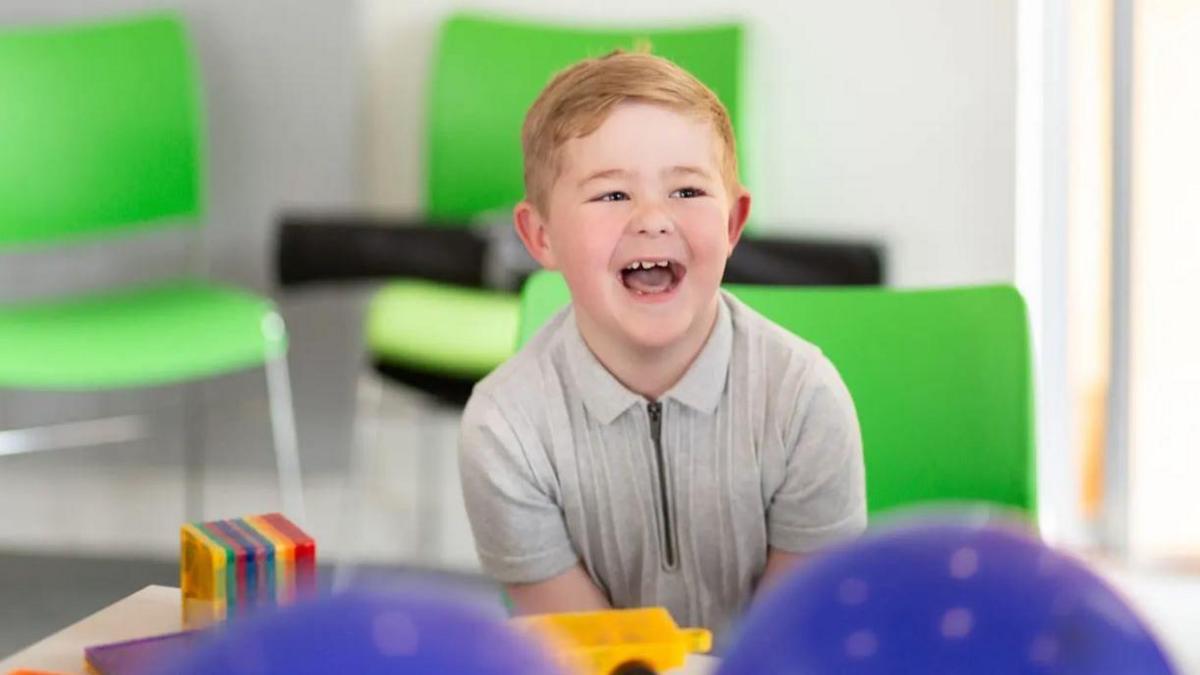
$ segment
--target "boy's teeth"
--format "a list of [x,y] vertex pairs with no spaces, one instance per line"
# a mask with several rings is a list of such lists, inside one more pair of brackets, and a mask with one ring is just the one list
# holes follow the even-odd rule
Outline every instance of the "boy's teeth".
[[665,260],[656,262],[650,261],[634,261],[625,269],[629,270],[646,269],[650,269],[656,267],[669,267],[669,262]]

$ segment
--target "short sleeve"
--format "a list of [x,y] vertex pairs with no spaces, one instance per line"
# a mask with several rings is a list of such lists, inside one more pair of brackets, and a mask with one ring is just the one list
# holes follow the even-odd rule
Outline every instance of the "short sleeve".
[[517,427],[489,397],[477,393],[467,405],[460,430],[459,459],[461,485],[478,555],[485,573],[503,583],[530,583],[549,579],[569,569],[579,560],[569,540],[562,512],[550,488],[535,475],[528,453],[543,450],[528,446],[535,433],[518,434]]
[[789,449],[783,479],[770,500],[768,510],[768,537],[770,546],[787,552],[808,553],[834,542],[861,534],[866,526],[865,478],[860,430],[852,400],[839,374],[826,357],[818,354],[803,372],[796,395],[789,404],[791,414],[781,413],[781,418],[790,420],[785,430]]

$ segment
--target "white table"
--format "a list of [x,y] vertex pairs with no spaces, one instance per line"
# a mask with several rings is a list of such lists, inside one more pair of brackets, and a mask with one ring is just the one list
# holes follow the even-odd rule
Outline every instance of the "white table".
[[[148,586],[125,598],[0,662],[0,675],[17,668],[39,669],[72,674],[87,675],[83,654],[84,647],[162,634],[181,630],[180,589],[161,586]],[[673,671],[673,675],[707,675],[715,670],[716,660],[710,657],[693,655],[683,668]]]
[[179,589],[161,586],[147,586],[141,590],[46,638],[0,662],[0,675],[17,668],[28,668],[83,675],[87,674],[83,654],[85,647],[183,630]]

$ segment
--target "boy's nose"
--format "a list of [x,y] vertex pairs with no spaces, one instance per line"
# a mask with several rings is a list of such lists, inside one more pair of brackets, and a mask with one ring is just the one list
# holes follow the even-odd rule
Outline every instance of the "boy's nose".
[[630,222],[630,229],[636,234],[652,236],[656,236],[668,234],[674,231],[675,227],[673,220],[664,210],[657,208],[645,208],[638,211]]

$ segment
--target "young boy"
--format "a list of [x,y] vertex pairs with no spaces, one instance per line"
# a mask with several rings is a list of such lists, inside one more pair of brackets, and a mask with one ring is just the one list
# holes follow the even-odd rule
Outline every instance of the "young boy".
[[573,303],[555,317],[516,355],[477,385],[464,413],[460,443],[461,479],[482,568],[506,587],[518,613],[664,605],[681,624],[722,630],[762,586],[812,551],[865,529],[866,515],[861,440],[852,401],[833,366],[818,349],[767,320],[718,288],[726,263],[749,215],[750,196],[738,181],[732,128],[725,108],[710,90],[678,66],[650,54],[618,52],[577,64],[553,78],[530,108],[522,131],[527,199],[514,209],[515,227],[529,251],[545,268],[562,271]]

